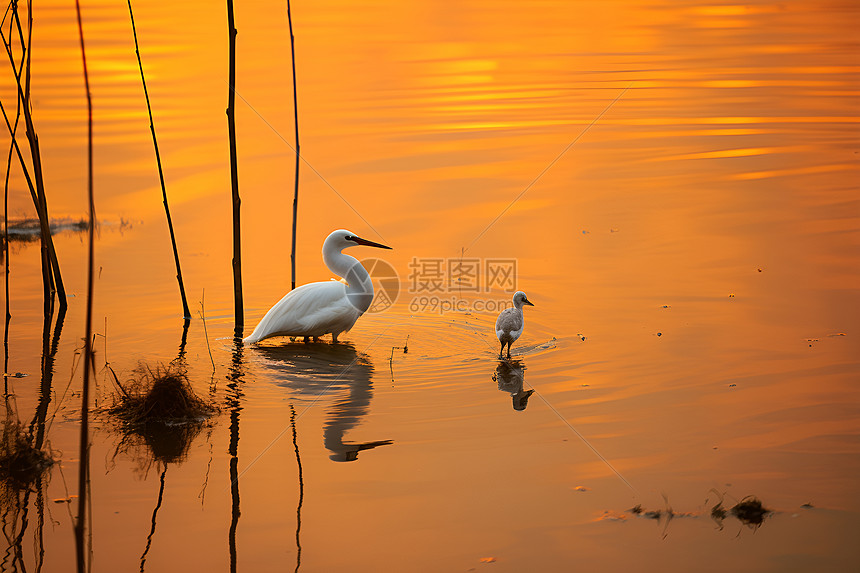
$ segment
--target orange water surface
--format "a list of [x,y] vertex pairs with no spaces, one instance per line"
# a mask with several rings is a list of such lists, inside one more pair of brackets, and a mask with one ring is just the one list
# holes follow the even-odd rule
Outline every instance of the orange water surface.
[[[231,192],[226,110],[229,86],[226,4],[195,2],[138,2],[133,10],[192,319],[184,340],[179,294],[127,3],[97,1],[81,5],[94,112],[96,388],[90,464],[92,571],[475,571],[844,572],[857,567],[860,499],[860,7],[853,2],[660,2],[620,1],[292,2],[301,152],[297,283],[330,279],[319,252],[327,233],[343,227],[394,250],[352,249],[357,258],[383,257],[399,278],[376,285],[397,300],[362,317],[339,345],[273,339],[258,347],[234,347]],[[5,419],[42,434],[55,463],[31,492],[4,489],[1,571],[73,571],[86,278],[86,234],[58,230],[54,237],[70,306],[59,327],[44,328],[38,242],[10,241]],[[246,333],[289,288],[295,152],[290,39],[284,2],[237,2],[236,116]],[[32,110],[40,141],[49,209],[55,222],[86,218],[86,105],[74,4],[51,1],[33,6]],[[111,370],[127,381],[141,364],[152,368],[179,359],[196,391],[220,410],[209,420],[149,441],[124,437],[105,408],[117,398]],[[526,327],[510,362],[498,361],[493,322],[515,288],[527,291]],[[6,213],[15,220],[35,216],[25,178],[13,160]],[[719,502],[727,509],[754,495],[769,511],[760,525],[712,513]],[[8,64],[0,76],[3,106],[15,115],[15,79]],[[486,269],[494,262],[513,272],[510,283],[494,282]],[[456,276],[465,263],[476,275]]]

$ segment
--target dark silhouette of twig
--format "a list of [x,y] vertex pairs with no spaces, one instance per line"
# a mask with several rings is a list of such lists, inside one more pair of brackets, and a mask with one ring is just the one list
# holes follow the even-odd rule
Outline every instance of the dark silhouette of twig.
[[229,82],[227,114],[230,150],[231,179],[233,215],[233,257],[232,261],[234,285],[234,302],[235,318],[234,335],[238,338],[242,338],[244,327],[244,319],[241,266],[241,240],[240,209],[241,203],[238,184],[238,172],[236,144],[235,111],[235,73],[236,39],[237,31],[234,23],[233,0],[227,0],[227,8],[229,39]]
[[303,502],[304,491],[303,472],[299,449],[297,441],[296,414],[294,406],[290,404],[291,415],[290,418],[292,430],[292,436],[295,454],[297,462],[298,472],[299,495],[297,509],[296,540],[297,552],[295,573],[298,573],[301,562],[301,555],[302,549],[300,541],[301,521],[301,513]]
[[93,312],[94,240],[95,213],[93,183],[93,115],[80,6],[80,1],[76,0],[75,4],[82,59],[87,104],[88,136],[88,195],[89,215],[88,238],[87,291],[82,397],[80,445],[78,515],[75,529],[76,533],[77,567],[78,573],[83,573],[87,570],[84,540],[88,507],[89,453],[89,440],[88,429],[90,372],[93,357],[92,316]]
[[205,314],[204,302],[205,296],[205,288],[203,294],[201,298],[199,315],[203,324],[205,340],[206,340],[207,348],[212,366],[212,372],[214,377],[215,370],[215,366],[214,359],[212,355],[211,349],[208,337],[208,333],[206,325]]
[[[7,378],[9,361],[9,333],[11,317],[10,306],[10,290],[9,286],[10,268],[8,208],[9,186],[13,150],[17,150],[17,130],[21,115],[21,99],[18,95],[14,127],[10,127],[11,142],[7,160],[4,188],[4,221],[3,252],[5,283],[5,296],[4,357],[4,393],[7,399],[9,395]],[[24,57],[22,56],[20,64],[15,73],[16,77],[20,77],[24,62]],[[11,51],[11,38],[10,44],[7,48],[14,65],[14,58]],[[11,35],[12,19],[10,19],[10,39]],[[17,151],[20,157],[20,150]]]
[[36,557],[36,573],[41,573],[44,562],[45,553],[44,536],[45,510],[45,480],[41,475],[36,481],[35,487],[36,489],[36,508],[37,512],[36,537],[37,552]]
[[39,395],[39,400],[34,417],[30,424],[30,433],[34,435],[34,447],[39,450],[43,447],[47,430],[46,424],[48,411],[52,396],[54,392],[53,385],[53,378],[56,356],[59,346],[59,342],[64,322],[66,310],[61,308],[58,313],[52,334],[51,329],[53,312],[44,314],[42,344],[41,371],[41,385]]
[[167,464],[165,462],[160,478],[160,487],[157,499],[157,503],[154,509],[151,520],[151,529],[147,539],[145,550],[141,556],[140,569],[140,573],[144,572],[146,557],[150,549],[156,526],[156,522],[157,514],[162,504],[165,485],[165,480],[167,468]]
[[10,285],[9,281],[10,275],[9,243],[8,234],[8,201],[9,181],[11,170],[11,162],[14,145],[10,144],[9,154],[8,155],[4,188],[4,205],[3,250],[4,272],[5,298],[4,331],[4,366],[3,370],[4,378],[4,395],[8,397],[8,382],[7,378],[9,362],[9,333],[11,317],[10,306]]
[[183,322],[183,328],[178,352],[177,357],[175,360],[180,366],[184,366],[187,352],[187,342],[189,327],[190,329],[191,319],[186,317]]
[[20,21],[17,2],[12,2],[11,8],[10,35],[12,23],[16,24],[19,43],[23,51],[20,65],[16,66],[11,37],[7,39],[5,33],[0,31],[15,78],[20,110],[23,114],[33,167],[33,181],[29,176],[26,165],[15,138],[17,127],[12,128],[4,109],[3,114],[7,124],[31,193],[40,224],[40,234],[44,305],[48,307],[49,301],[56,293],[59,297],[60,307],[64,309],[67,305],[66,296],[58,261],[51,234],[38,139],[35,129],[30,106],[30,69],[32,37],[32,9],[28,9],[28,30],[26,40]]
[[237,573],[237,532],[240,513],[240,500],[238,462],[238,453],[241,401],[243,393],[241,388],[244,374],[243,363],[243,346],[241,338],[235,337],[234,342],[233,353],[227,385],[227,405],[230,411],[230,438],[228,452],[230,456],[229,471],[232,507],[230,528],[228,538],[230,557],[230,573]]
[[135,51],[139,67],[150,123],[150,129],[152,136],[161,188],[164,207],[171,240],[174,258],[177,274],[176,276],[179,286],[183,309],[183,315],[186,320],[190,320],[191,316],[186,297],[180,264],[179,256],[171,217],[168,202],[163,172],[149,97],[142,65],[132,9],[131,0],[128,0],[128,5],[135,45]]
[[295,60],[295,43],[292,24],[290,4],[290,0],[287,0],[287,12],[291,46],[293,90],[294,115],[295,137],[295,183],[293,207],[292,243],[291,260],[291,289],[296,289],[296,252],[297,230],[298,201],[299,191],[299,178],[300,154],[297,97],[296,65]]
[[392,387],[394,387],[395,383],[393,369],[393,358],[395,350],[403,350],[404,354],[408,352],[408,340],[409,336],[408,334],[403,347],[392,347],[389,359],[389,362],[391,378]]

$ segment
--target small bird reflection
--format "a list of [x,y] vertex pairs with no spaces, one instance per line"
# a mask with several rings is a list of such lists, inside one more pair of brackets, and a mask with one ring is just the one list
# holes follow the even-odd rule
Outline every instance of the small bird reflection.
[[524,373],[525,367],[524,363],[518,360],[504,360],[499,362],[492,379],[497,382],[499,390],[510,394],[512,398],[513,409],[517,411],[521,411],[525,410],[530,396],[534,393],[533,389],[524,391],[523,387],[524,383]]
[[392,440],[380,440],[364,442],[353,442],[345,440],[346,433],[356,427],[368,412],[372,394],[372,380],[374,369],[368,356],[357,352],[351,343],[328,344],[324,343],[299,343],[280,346],[260,346],[256,349],[267,359],[262,366],[274,372],[280,386],[287,387],[302,396],[314,399],[322,395],[339,394],[339,398],[327,409],[328,416],[323,429],[324,446],[329,450],[331,460],[339,462],[355,461],[361,451],[392,444]]

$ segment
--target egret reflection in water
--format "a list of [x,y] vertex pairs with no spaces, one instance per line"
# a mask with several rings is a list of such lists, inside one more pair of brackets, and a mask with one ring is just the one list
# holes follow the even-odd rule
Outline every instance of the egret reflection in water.
[[517,411],[523,411],[527,406],[529,397],[534,393],[534,389],[523,391],[525,366],[523,362],[516,360],[499,361],[499,363],[493,376],[493,380],[497,382],[499,390],[511,394],[513,409]]
[[344,439],[347,432],[356,427],[368,412],[372,394],[372,380],[374,369],[368,356],[357,352],[351,343],[330,344],[324,343],[294,343],[281,346],[258,346],[257,350],[264,358],[263,367],[273,373],[279,385],[290,389],[311,404],[320,396],[338,396],[329,406],[323,434],[325,447],[331,452],[330,457],[333,461],[355,461],[359,452],[380,446],[392,444],[392,440],[380,440],[361,442],[351,442]]

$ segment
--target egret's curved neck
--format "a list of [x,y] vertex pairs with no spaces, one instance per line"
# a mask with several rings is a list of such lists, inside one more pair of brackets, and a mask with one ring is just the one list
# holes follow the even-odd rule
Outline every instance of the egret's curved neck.
[[348,282],[347,293],[369,293],[372,297],[373,291],[373,285],[369,274],[363,266],[358,260],[351,256],[334,249],[323,249],[323,258],[324,262],[329,269],[338,276],[345,279]]
[[514,308],[521,311],[522,310],[524,306],[524,302],[520,300],[513,300]]

